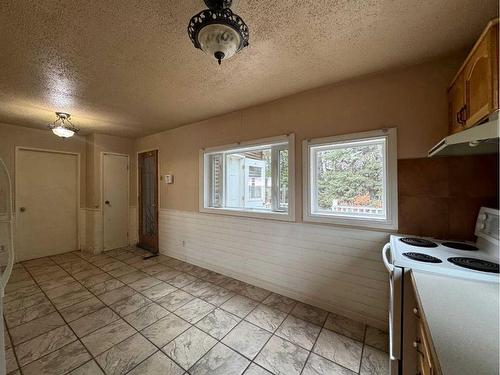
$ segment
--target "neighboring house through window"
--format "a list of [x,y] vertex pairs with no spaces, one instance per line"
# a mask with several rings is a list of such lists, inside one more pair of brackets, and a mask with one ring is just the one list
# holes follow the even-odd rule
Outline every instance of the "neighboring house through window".
[[238,144],[202,150],[200,154],[200,212],[213,212],[254,217],[261,217],[285,220],[293,220],[293,205],[288,204],[293,201],[293,174],[288,173],[293,170],[293,144],[294,139],[293,135],[270,138]]

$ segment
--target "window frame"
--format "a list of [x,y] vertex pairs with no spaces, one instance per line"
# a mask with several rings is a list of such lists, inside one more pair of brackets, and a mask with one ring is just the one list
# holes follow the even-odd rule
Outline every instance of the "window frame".
[[[295,221],[295,138],[294,134],[289,134],[280,136],[265,138],[213,147],[200,149],[199,154],[199,212],[204,213],[228,215],[235,216],[286,221]],[[272,158],[278,162],[271,164],[272,174],[272,186],[278,187],[272,190],[272,198],[273,206],[271,211],[260,211],[246,210],[238,208],[216,207],[208,207],[208,203],[210,199],[212,179],[206,177],[206,170],[210,174],[211,168],[209,158],[205,158],[205,155],[220,152],[230,152],[248,148],[264,146],[279,143],[288,143],[288,212],[281,212],[277,210],[281,207],[275,207],[276,198],[279,198],[279,175],[279,159]],[[271,149],[272,154],[287,147],[283,144],[282,146]],[[224,177],[223,189],[226,189],[225,175]],[[225,167],[223,166],[221,171],[225,174]],[[225,157],[223,157],[223,165],[225,162]],[[278,197],[274,196],[278,193]]]
[[[377,130],[329,137],[310,139],[304,140],[302,145],[303,159],[303,222],[331,224],[345,226],[390,230],[398,230],[398,197],[397,174],[397,128],[389,128]],[[312,189],[312,172],[315,176],[315,171],[312,171],[311,165],[312,159],[311,155],[313,147],[332,145],[338,143],[354,143],[373,140],[382,138],[385,138],[385,169],[384,194],[386,198],[386,219],[353,217],[318,213],[312,211],[313,197],[317,194]]]

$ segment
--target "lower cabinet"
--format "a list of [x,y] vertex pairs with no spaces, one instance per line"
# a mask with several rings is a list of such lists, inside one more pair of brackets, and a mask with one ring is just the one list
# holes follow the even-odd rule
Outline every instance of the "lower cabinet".
[[405,272],[404,279],[404,299],[403,310],[403,343],[402,366],[403,375],[442,375],[439,367],[439,363],[434,353],[432,345],[431,337],[427,328],[424,317],[412,279],[411,272]]

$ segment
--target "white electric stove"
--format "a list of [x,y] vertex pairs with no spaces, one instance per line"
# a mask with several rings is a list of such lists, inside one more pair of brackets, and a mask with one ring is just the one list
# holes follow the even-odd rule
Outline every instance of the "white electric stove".
[[390,375],[400,375],[402,371],[401,366],[402,342],[402,308],[405,299],[403,284],[404,274],[412,269],[442,274],[447,276],[496,283],[500,283],[499,264],[499,234],[500,230],[499,217],[499,210],[482,207],[476,222],[475,234],[477,238],[476,242],[466,242],[439,240],[433,238],[402,235],[391,235],[390,242],[385,245],[382,251],[382,258],[389,273],[390,287],[389,324],[390,352]]

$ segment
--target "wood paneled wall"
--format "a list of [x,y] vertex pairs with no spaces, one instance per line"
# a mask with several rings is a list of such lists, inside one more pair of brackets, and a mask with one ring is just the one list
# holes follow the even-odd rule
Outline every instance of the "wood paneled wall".
[[166,209],[160,209],[160,252],[180,259],[328,310],[336,312],[387,330],[388,274],[380,260],[381,249],[388,240],[388,233],[316,225],[232,217]]

